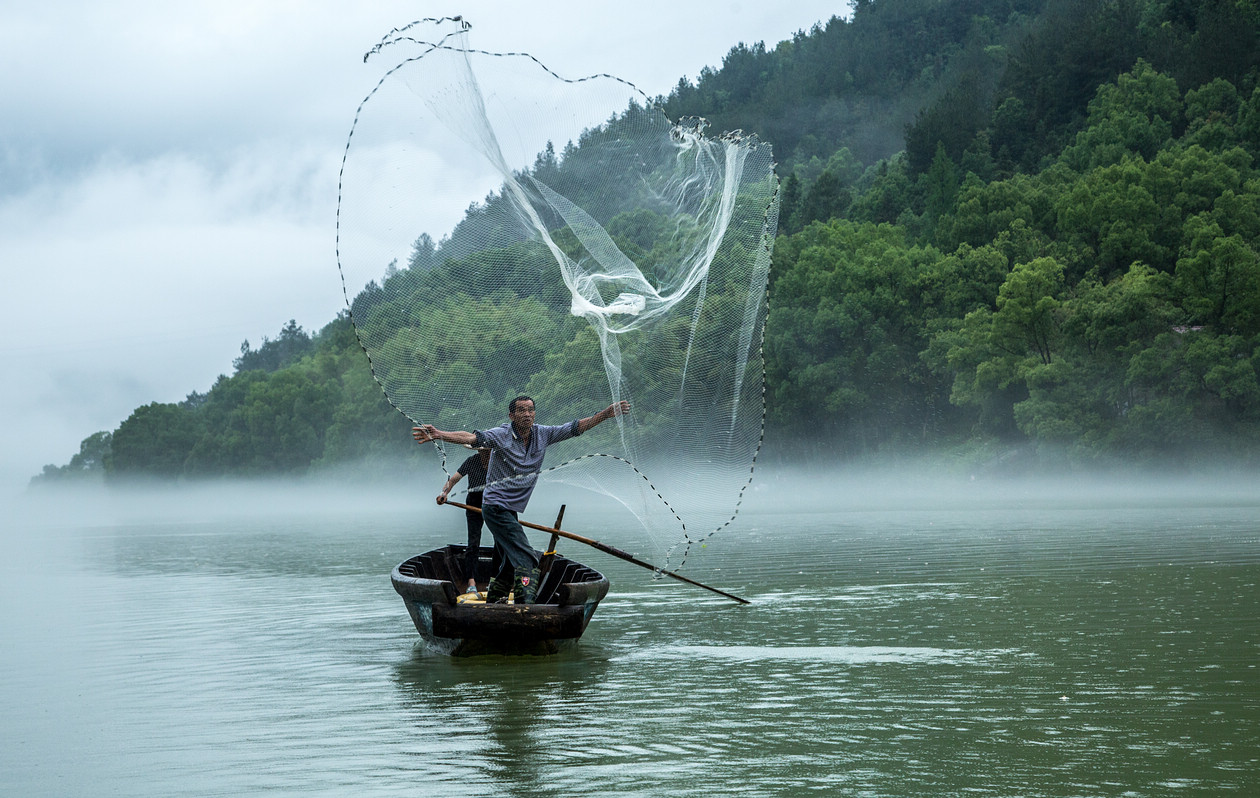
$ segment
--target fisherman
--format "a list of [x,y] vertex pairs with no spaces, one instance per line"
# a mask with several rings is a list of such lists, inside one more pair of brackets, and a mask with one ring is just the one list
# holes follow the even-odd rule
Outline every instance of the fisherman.
[[535,403],[530,396],[518,396],[508,404],[509,421],[501,426],[483,431],[440,431],[429,423],[412,428],[413,437],[419,444],[437,440],[456,444],[491,448],[491,453],[482,505],[483,517],[504,557],[504,561],[487,591],[487,602],[504,601],[514,580],[518,588],[516,600],[521,603],[533,603],[537,595],[540,557],[530,545],[517,516],[525,509],[534,488],[548,446],[581,434],[612,417],[627,414],[631,406],[624,400],[611,404],[597,414],[557,426],[535,424]]
[[[490,448],[481,447],[465,460],[454,473],[449,476],[436,499],[438,505],[446,503],[449,493],[463,477],[469,478],[466,504],[479,509],[482,505],[483,492],[490,456]],[[467,526],[467,544],[463,572],[467,580],[464,592],[476,598],[478,593],[475,577],[480,548],[481,534],[483,522],[482,513],[475,509],[467,509],[465,513]],[[494,550],[494,562],[493,567],[496,574],[502,560],[501,551],[497,545]]]

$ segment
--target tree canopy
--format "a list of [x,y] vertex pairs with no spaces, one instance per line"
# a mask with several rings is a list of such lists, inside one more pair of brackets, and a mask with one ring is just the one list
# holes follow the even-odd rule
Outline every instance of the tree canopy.
[[[715,129],[743,128],[771,141],[780,157],[781,210],[765,339],[769,441],[826,445],[840,457],[932,447],[972,452],[983,459],[1011,449],[1080,462],[1260,459],[1260,9],[1235,0],[865,0],[846,21],[836,17],[773,47],[740,44],[693,83],[684,80],[662,101],[671,116],[706,115]],[[111,476],[300,473],[366,458],[411,456],[407,422],[383,398],[344,314],[310,337],[291,321],[257,350],[244,343],[233,373],[179,404],[145,404],[112,431],[92,434],[67,466],[46,466],[41,482],[102,471]],[[523,268],[503,274],[501,295],[462,297],[416,311],[395,342],[440,355],[441,367],[480,374],[488,422],[500,419],[507,396],[524,389],[544,401],[560,380],[593,382],[588,329],[567,314],[567,297],[529,286],[527,246],[511,253]],[[404,303],[436,269],[480,267],[456,229],[439,243],[421,235],[406,267],[394,264],[373,289]],[[668,268],[671,253],[658,250],[650,213],[608,220],[622,251],[653,268]],[[580,141],[541,153],[535,166],[580,190],[583,171],[616,166],[585,161]],[[454,313],[475,313],[488,321],[483,340],[444,341],[442,319]],[[511,315],[522,311],[554,320],[546,340],[517,341]],[[527,387],[501,384],[501,358],[530,358],[536,376]],[[493,195],[468,214],[497,212]]]

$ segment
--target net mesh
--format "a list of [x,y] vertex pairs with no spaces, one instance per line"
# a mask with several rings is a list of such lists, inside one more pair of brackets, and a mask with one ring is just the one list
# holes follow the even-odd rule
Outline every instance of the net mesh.
[[[339,196],[337,256],[352,320],[376,377],[393,405],[413,421],[448,430],[488,429],[506,421],[507,402],[521,393],[534,397],[539,423],[557,424],[588,416],[624,398],[633,409],[550,451],[539,479],[588,488],[619,501],[651,534],[663,567],[679,567],[695,544],[732,523],[750,481],[764,425],[762,342],[770,253],[777,222],[778,186],[769,145],[737,132],[709,137],[701,120],[670,121],[636,86],[608,75],[564,79],[526,53],[488,53],[469,46],[470,26],[461,19],[422,20],[391,32],[367,56],[392,63],[356,113],[344,156]],[[436,443],[434,462],[444,470],[456,469],[466,451]]]

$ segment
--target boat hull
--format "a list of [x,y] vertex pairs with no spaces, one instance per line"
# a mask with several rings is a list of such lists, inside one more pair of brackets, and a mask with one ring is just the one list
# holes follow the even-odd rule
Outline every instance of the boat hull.
[[[575,644],[585,630],[599,602],[606,594],[610,583],[602,574],[567,558],[556,556],[541,583],[536,604],[504,604],[460,603],[456,585],[467,584],[462,569],[466,546],[451,545],[416,556],[402,563],[391,572],[391,582],[403,600],[417,630],[428,646],[439,652],[457,657],[490,654],[555,654]],[[481,547],[475,578],[480,586],[489,582],[492,548]]]

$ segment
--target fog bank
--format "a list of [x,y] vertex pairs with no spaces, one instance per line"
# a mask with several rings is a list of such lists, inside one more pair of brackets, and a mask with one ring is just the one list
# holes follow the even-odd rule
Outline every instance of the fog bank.
[[[928,464],[890,466],[770,466],[759,468],[746,492],[736,522],[722,536],[738,535],[741,528],[775,514],[860,513],[887,511],[1064,510],[1170,507],[1260,507],[1260,474],[1243,471],[1056,473],[986,476],[945,472]],[[119,524],[218,521],[240,519],[284,519],[288,524],[302,519],[414,517],[417,523],[447,523],[456,509],[438,507],[434,500],[444,478],[437,468],[427,473],[412,470],[372,474],[339,474],[325,477],[221,480],[163,485],[154,483],[53,485],[23,491],[7,500],[8,532],[66,525],[110,526]],[[567,503],[569,519],[587,511],[602,514],[617,510],[613,500],[557,482],[540,485],[525,517],[546,525],[561,503]]]

